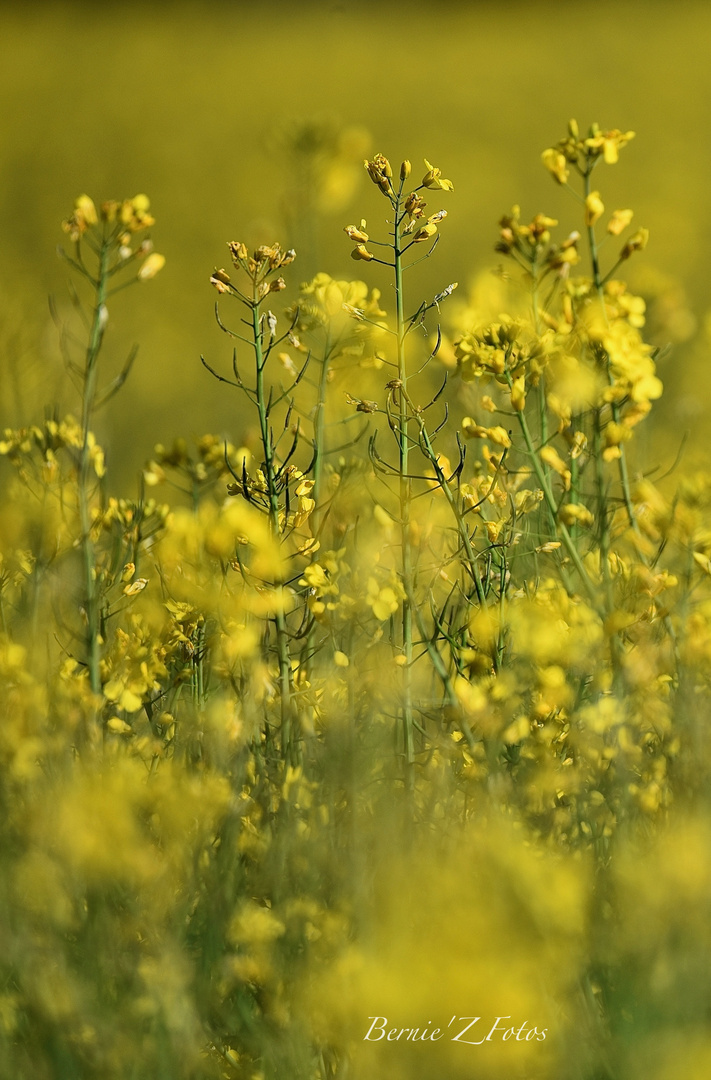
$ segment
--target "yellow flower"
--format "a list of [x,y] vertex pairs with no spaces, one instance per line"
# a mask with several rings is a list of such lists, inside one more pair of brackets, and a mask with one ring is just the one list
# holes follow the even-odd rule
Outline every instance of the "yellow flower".
[[604,206],[599,191],[593,191],[587,197],[585,201],[585,222],[588,227],[593,227],[604,213]]
[[620,254],[620,259],[627,259],[636,251],[642,250],[647,246],[649,235],[649,230],[645,228],[640,228],[627,242]]
[[428,170],[422,181],[422,185],[430,189],[448,191],[453,191],[453,183],[449,180],[442,178],[440,169],[433,166],[430,162],[425,159],[425,164]]
[[90,197],[84,194],[79,196],[76,201],[75,206],[77,213],[81,214],[87,226],[92,226],[97,224],[98,218],[94,202]]
[[143,281],[149,280],[155,277],[165,265],[166,259],[162,254],[152,253],[146,259],[141,266],[138,272],[138,280]]
[[413,238],[413,242],[422,242],[431,239],[437,232],[437,225],[429,222],[420,228]]
[[564,154],[554,148],[549,148],[544,151],[542,155],[542,160],[543,164],[551,173],[558,183],[563,184],[567,182],[569,175],[569,171]]
[[585,147],[593,152],[595,156],[602,155],[606,164],[615,164],[619,159],[619,150],[635,137],[635,131],[621,132],[618,128],[605,132],[601,132],[596,124],[591,128],[591,135],[584,140]]
[[363,244],[367,243],[369,236],[363,229],[353,225],[349,225],[343,228],[350,240]]
[[464,417],[461,426],[462,432],[466,438],[477,438],[486,439],[496,444],[508,449],[511,445],[511,441],[508,433],[502,426],[496,426],[489,428],[484,427],[478,424],[471,417]]
[[351,253],[351,257],[355,260],[371,261],[375,256],[362,244],[357,244]]
[[612,235],[618,236],[630,225],[634,212],[630,209],[615,210],[607,225],[607,232]]

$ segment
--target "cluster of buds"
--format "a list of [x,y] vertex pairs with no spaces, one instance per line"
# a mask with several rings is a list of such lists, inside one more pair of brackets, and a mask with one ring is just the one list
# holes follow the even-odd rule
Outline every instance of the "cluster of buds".
[[143,261],[137,275],[137,281],[151,280],[165,265],[165,256],[153,252],[153,242],[147,237],[136,248],[132,247],[133,234],[155,224],[155,218],[149,213],[150,203],[148,196],[141,194],[122,201],[110,200],[101,204],[98,212],[94,201],[85,193],[76,199],[72,214],[62,222],[62,228],[74,243],[80,244],[82,238],[89,230],[100,229],[101,243],[108,243],[115,249],[117,264],[126,265],[131,261],[139,259]]
[[636,136],[634,131],[621,132],[618,128],[603,132],[597,123],[593,123],[586,137],[581,137],[578,125],[575,120],[570,120],[568,127],[568,135],[553,147],[546,149],[542,155],[543,163],[558,183],[563,184],[567,182],[571,165],[578,168],[582,173],[588,172],[597,159],[602,157],[606,164],[615,164],[619,159],[619,151]]
[[[381,154],[376,154],[372,161],[366,160],[364,164],[371,179],[395,205],[404,207],[406,222],[402,229],[402,235],[413,234],[413,242],[424,242],[433,238],[438,232],[438,225],[447,215],[447,210],[439,210],[425,219],[426,202],[419,193],[424,188],[446,191],[453,191],[453,185],[450,180],[442,178],[441,171],[425,159],[426,171],[419,186],[405,197],[404,203],[400,204],[402,189],[405,182],[410,177],[412,169],[410,160],[404,160],[400,167],[400,187],[396,197],[392,184],[393,171],[389,161]],[[351,255],[354,260],[371,261],[377,257],[367,247],[369,238],[364,219],[359,226],[349,225],[343,229],[355,245]]]
[[[286,288],[286,283],[281,274],[271,281],[267,281],[274,273],[293,262],[296,256],[294,249],[284,251],[278,243],[271,246],[261,246],[251,253],[243,242],[233,241],[228,243],[234,266],[244,271],[252,282],[254,298],[258,302],[270,293],[279,292]],[[222,268],[214,271],[210,278],[210,283],[221,293],[229,293],[240,296],[240,291],[233,283],[226,270]]]
[[150,200],[144,193],[122,201],[110,200],[102,203],[98,213],[94,202],[88,195],[84,194],[76,198],[73,213],[61,223],[63,230],[68,233],[72,241],[78,241],[87,230],[96,226],[101,222],[113,225],[117,223],[130,233],[136,232],[155,224],[155,220],[149,212]]
[[[363,164],[371,179],[383,192],[387,197],[392,199],[395,194],[392,184],[393,171],[389,161],[383,154],[376,154],[372,161],[366,159]],[[434,190],[453,191],[453,183],[449,180],[442,177],[441,170],[425,159],[426,170],[418,189],[423,187]],[[410,161],[406,159],[401,163],[399,176],[402,190],[402,186],[409,177],[412,169]]]
[[[509,213],[500,219],[500,237],[495,249],[502,254],[510,255],[515,251],[529,262],[537,261],[539,265],[544,264],[549,268],[565,275],[569,272],[569,268],[580,260],[577,245],[581,235],[575,230],[559,245],[551,245],[551,230],[558,225],[558,221],[541,213],[537,214],[528,225],[520,223],[520,207],[516,204]],[[547,246],[547,250],[541,259],[541,249]]]
[[394,195],[394,191],[391,180],[393,175],[392,168],[388,159],[383,154],[376,154],[372,161],[365,160],[364,165],[373,183],[379,186],[384,195],[391,199]]

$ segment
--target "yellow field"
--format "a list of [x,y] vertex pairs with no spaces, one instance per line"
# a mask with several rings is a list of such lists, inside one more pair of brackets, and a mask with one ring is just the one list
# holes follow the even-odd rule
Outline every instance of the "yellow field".
[[0,6],[1,261],[0,393],[0,1080],[705,1080],[711,1068],[708,1004],[711,987],[711,487],[708,450],[709,242],[707,104],[711,99],[711,11],[705,3],[349,5],[231,5]]

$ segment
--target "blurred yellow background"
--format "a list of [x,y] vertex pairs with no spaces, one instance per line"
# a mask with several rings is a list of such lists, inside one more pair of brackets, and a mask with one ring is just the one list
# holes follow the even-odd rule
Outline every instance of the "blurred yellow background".
[[467,284],[484,267],[495,265],[496,220],[518,202],[524,219],[543,209],[571,229],[578,219],[575,204],[540,165],[540,152],[563,136],[568,117],[638,132],[618,167],[604,174],[606,204],[634,207],[636,223],[650,228],[651,242],[639,264],[672,278],[664,287],[684,316],[670,329],[662,318],[656,341],[678,340],[659,368],[667,393],[659,408],[660,458],[669,463],[684,428],[703,435],[703,416],[711,397],[706,361],[711,205],[708,196],[711,6],[704,2],[412,3],[331,2],[263,5],[222,3],[76,5],[27,3],[0,6],[3,62],[0,66],[0,174],[2,426],[39,419],[46,408],[77,409],[63,368],[46,299],[51,293],[62,313],[68,310],[67,269],[55,255],[63,220],[82,191],[99,201],[147,192],[157,221],[152,237],[169,262],[155,282],[122,292],[112,304],[104,358],[106,373],[115,372],[135,340],[141,348],[129,383],[101,423],[99,434],[110,446],[109,472],[128,495],[155,442],[215,430],[241,442],[240,402],[200,368],[201,351],[214,365],[229,361],[230,345],[214,324],[209,272],[227,261],[226,241],[280,242],[299,251],[289,280],[293,287],[320,268],[336,276],[368,275],[390,305],[382,268],[355,267],[342,226],[365,216],[374,223],[383,210],[361,166],[366,152],[435,162],[456,185],[446,204],[450,218],[436,257],[417,270],[418,287],[440,289],[455,279]]

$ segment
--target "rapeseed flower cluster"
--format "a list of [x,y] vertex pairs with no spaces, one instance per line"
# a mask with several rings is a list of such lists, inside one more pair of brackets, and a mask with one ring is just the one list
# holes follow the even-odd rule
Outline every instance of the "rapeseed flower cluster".
[[[557,212],[524,219],[518,205],[500,219],[496,251],[513,269],[465,297],[446,277],[435,296],[412,296],[410,268],[435,253],[447,210],[427,211],[426,192],[451,196],[454,187],[430,161],[415,187],[408,159],[395,169],[378,153],[364,167],[385,201],[385,225],[344,227],[360,268],[389,274],[389,290],[317,273],[283,311],[294,250],[230,242],[231,267],[213,269],[217,322],[233,353],[227,364],[202,357],[203,368],[246,405],[248,419],[228,437],[215,433],[155,446],[134,499],[112,494],[106,453],[94,432],[98,408],[118,393],[133,364],[102,380],[112,292],[156,275],[165,260],[135,235],[155,225],[146,196],[100,204],[82,194],[63,227],[74,249],[64,257],[88,293],[84,340],[64,332],[66,367],[78,390],[77,413],[2,432],[0,452],[8,478],[0,528],[0,781],[4,937],[0,938],[0,1071],[3,1075],[261,1080],[434,1075],[541,1079],[699,1075],[711,1056],[706,1024],[709,959],[709,750],[704,733],[711,706],[711,490],[706,473],[688,474],[673,488],[651,474],[637,435],[664,389],[646,333],[647,305],[617,274],[648,242],[629,209],[607,210],[591,171],[616,162],[634,134],[592,126],[584,137],[575,122],[542,160],[560,186],[579,185],[580,227],[562,236]],[[620,246],[609,267],[602,263],[601,232]]]

